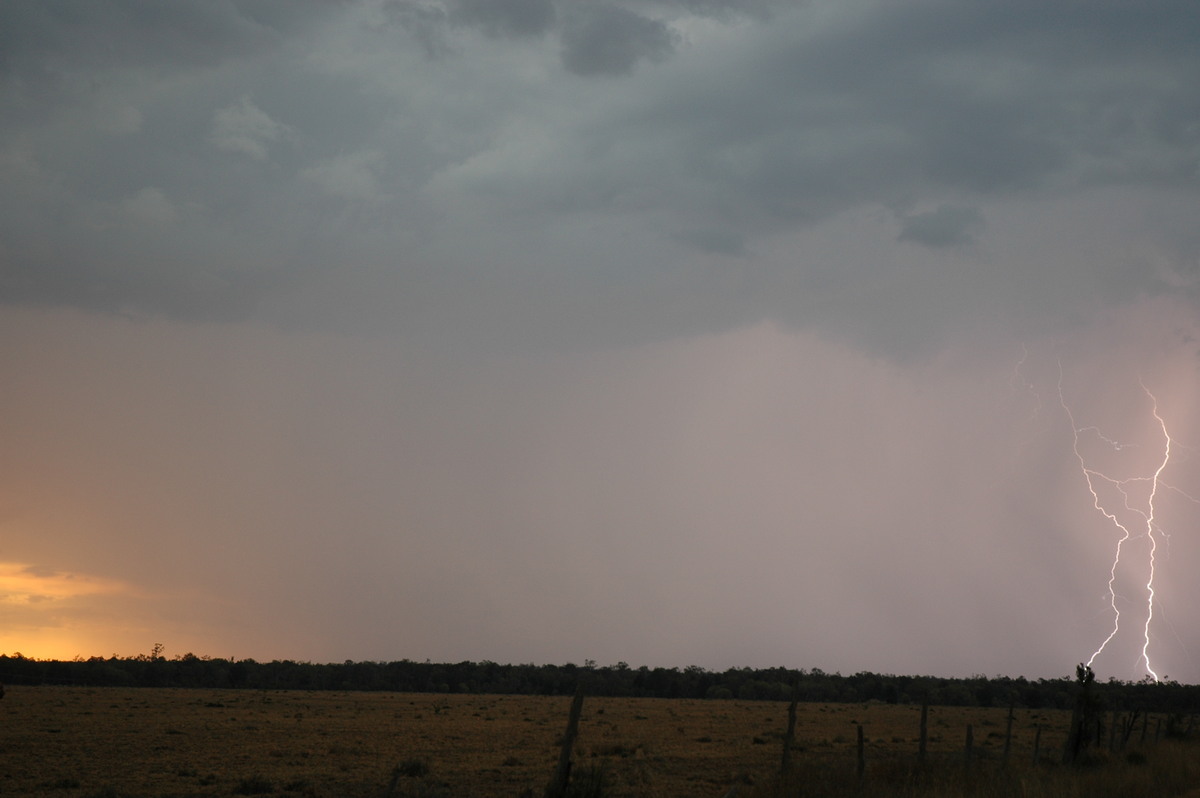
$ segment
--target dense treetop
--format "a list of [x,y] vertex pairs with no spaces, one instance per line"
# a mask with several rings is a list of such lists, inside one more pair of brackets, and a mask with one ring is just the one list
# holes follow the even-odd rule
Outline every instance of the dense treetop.
[[[794,696],[808,702],[851,702],[922,703],[962,706],[1016,706],[1032,708],[1071,708],[1075,683],[1071,678],[1029,680],[1021,677],[975,675],[969,678],[945,678],[860,672],[850,675],[792,668],[732,668],[718,673],[695,666],[680,668],[631,667],[625,662],[600,667],[590,660],[583,665],[499,664],[491,661],[446,663],[412,661],[317,663],[277,660],[269,662],[216,658],[186,654],[166,659],[158,646],[151,655],[57,661],[29,659],[19,654],[0,656],[0,681],[8,684],[325,690],[568,695],[579,689],[596,696],[770,700],[788,700]],[[1111,708],[1142,708],[1153,711],[1200,712],[1200,686],[1146,680],[1135,683],[1112,680],[1096,684],[1101,697]]]

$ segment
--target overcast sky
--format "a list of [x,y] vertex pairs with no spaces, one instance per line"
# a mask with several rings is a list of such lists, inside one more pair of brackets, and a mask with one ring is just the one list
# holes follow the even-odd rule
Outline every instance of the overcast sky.
[[923,0],[17,0],[0,6],[0,652],[47,657],[164,653],[325,661],[352,659],[789,667],[946,675],[1066,676],[1116,632],[1093,662],[1100,677],[1200,680],[1200,136],[1200,10],[1195,3]]

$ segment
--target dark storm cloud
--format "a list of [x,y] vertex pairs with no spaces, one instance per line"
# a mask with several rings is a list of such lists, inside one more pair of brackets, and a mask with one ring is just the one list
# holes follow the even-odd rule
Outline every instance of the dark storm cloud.
[[642,0],[640,4],[663,7],[682,9],[689,13],[724,20],[746,17],[761,19],[769,17],[774,9],[787,7],[787,0]]
[[735,231],[716,229],[700,229],[681,233],[678,237],[680,241],[709,253],[737,256],[746,254],[746,239],[744,235]]
[[[682,146],[670,165],[697,173],[714,187],[714,204],[730,190],[754,204],[753,216],[785,223],[820,216],[862,201],[883,201],[920,191],[955,190],[989,193],[1038,188],[1052,181],[1184,181],[1196,187],[1195,152],[1200,133],[1194,126],[1187,142],[1162,117],[1200,118],[1200,102],[1189,88],[1200,61],[1173,29],[1169,15],[1105,14],[1078,9],[1075,14],[1022,12],[983,4],[885,4],[864,15],[850,13],[816,33],[803,31],[803,15],[761,38],[762,46],[729,72],[708,75],[645,108],[647,132],[672,127]],[[1148,53],[1143,45],[1161,25],[1162,41],[1177,47]],[[1133,26],[1127,41],[1114,40],[1113,27]],[[1130,63],[1138,67],[1118,78],[1114,71]]]
[[392,0],[384,6],[384,12],[388,22],[397,25],[409,34],[420,47],[428,58],[432,59],[451,54],[454,50],[448,45],[447,32],[449,15],[444,7],[428,5],[407,0]]
[[562,34],[562,54],[563,64],[567,70],[579,75],[619,75],[629,72],[641,60],[658,61],[669,55],[676,45],[669,27],[661,21],[647,18],[619,6],[603,3],[580,5],[567,16]]
[[[697,0],[591,3],[541,0],[318,3],[108,3],[5,4],[5,82],[0,86],[1,290],[4,300],[217,318],[270,312],[320,325],[348,318],[415,324],[413,314],[389,312],[389,297],[424,308],[421,324],[476,331],[489,320],[547,339],[584,308],[600,328],[618,302],[622,334],[662,335],[760,318],[866,318],[865,330],[883,319],[867,286],[872,279],[909,270],[876,252],[849,256],[850,246],[824,246],[822,257],[790,257],[767,243],[877,209],[883,236],[938,247],[986,241],[999,203],[1070,196],[1103,188],[1174,191],[1191,203],[1200,185],[1200,70],[1195,10],[1183,3],[1067,5],[943,2],[806,4]],[[1186,263],[1147,271],[1125,262],[1059,266],[1073,286],[1094,285],[1108,298],[1159,287],[1194,290]],[[1050,272],[1006,266],[1003,290],[1024,307]],[[553,301],[533,301],[519,286],[529,277],[556,288]],[[718,263],[696,265],[695,258],[736,259],[736,293]],[[1153,234],[1167,240],[1189,225],[1182,219]],[[934,330],[943,311],[916,313]]]
[[555,8],[552,0],[451,0],[449,19],[457,23],[478,26],[489,35],[534,36],[543,34],[555,23]]
[[[408,29],[432,57],[446,54],[446,31],[449,24],[477,29],[489,36],[530,37],[559,32],[564,17],[568,20],[564,43],[572,54],[580,47],[585,51],[577,55],[586,62],[597,57],[592,51],[603,46],[600,42],[576,41],[585,34],[589,22],[598,34],[617,34],[620,45],[607,44],[609,50],[638,49],[639,38],[654,51],[661,49],[661,38],[670,31],[660,22],[637,13],[638,9],[674,16],[689,15],[728,22],[742,18],[764,19],[781,0],[634,0],[616,4],[596,3],[590,0],[446,0],[387,0],[385,7],[388,16]],[[619,62],[628,57],[612,51],[604,60]],[[600,18],[589,18],[597,8]]]
[[975,233],[983,226],[984,220],[978,209],[971,207],[943,205],[930,211],[900,214],[902,229],[898,237],[902,241],[909,241],[931,247],[944,247],[970,243],[974,238]]
[[184,67],[215,63],[225,58],[254,51],[304,27],[315,18],[335,10],[340,3],[303,0],[299,2],[228,0],[184,0],[167,4],[146,0],[51,0],[40,2],[17,1],[0,7],[0,63],[6,70],[44,71],[55,63],[99,67],[163,64]]

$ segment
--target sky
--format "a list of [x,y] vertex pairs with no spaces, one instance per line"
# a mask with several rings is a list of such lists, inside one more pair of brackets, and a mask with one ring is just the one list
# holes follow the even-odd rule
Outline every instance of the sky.
[[309,661],[408,660],[821,668],[827,672],[1061,677],[1089,658],[1100,678],[1200,680],[1200,210],[1200,9],[1192,2],[865,0],[18,0],[0,5],[0,653],[46,658],[163,654]]

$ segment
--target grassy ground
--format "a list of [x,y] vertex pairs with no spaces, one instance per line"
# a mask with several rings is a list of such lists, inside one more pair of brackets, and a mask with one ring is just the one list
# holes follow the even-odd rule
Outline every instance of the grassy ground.
[[[119,796],[217,796],[265,794],[327,798],[383,795],[398,765],[394,796],[499,796],[540,795],[558,760],[557,742],[565,726],[570,698],[373,693],[281,692],[45,687],[10,687],[0,707],[0,796],[53,796],[57,798],[115,798]],[[1169,757],[1175,746],[1156,745],[1128,761],[1122,754],[1082,772],[1031,763],[1034,735],[1041,728],[1041,749],[1049,758],[1061,752],[1068,716],[1061,712],[1016,710],[1010,767],[1001,771],[1006,709],[930,708],[928,768],[914,771],[920,712],[914,706],[802,704],[798,711],[793,758],[797,770],[787,785],[778,781],[787,704],[767,702],[587,698],[576,748],[576,775],[603,770],[607,796],[721,797],[736,783],[740,798],[772,798],[783,795],[1008,796],[1167,796],[1200,784],[1200,776]],[[867,787],[860,793],[857,778],[857,728],[864,728]],[[967,723],[973,726],[976,764],[969,774],[961,765]],[[1182,785],[1176,792],[1138,792],[1145,780]],[[1181,749],[1183,761],[1200,762],[1193,749]]]

